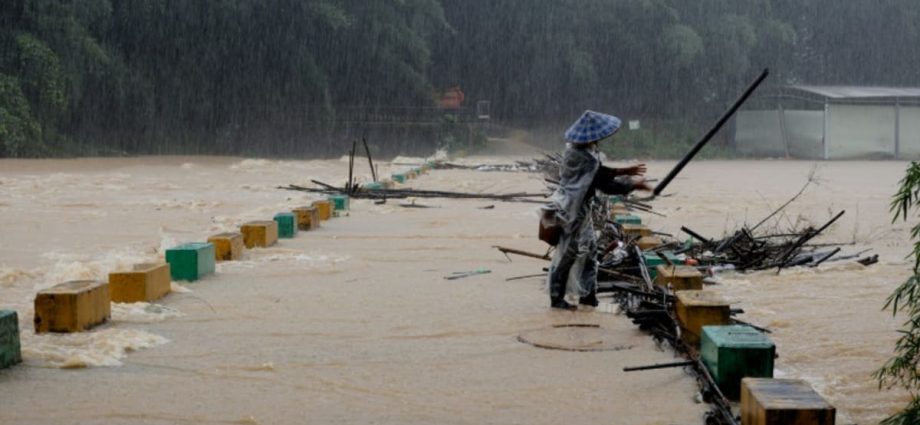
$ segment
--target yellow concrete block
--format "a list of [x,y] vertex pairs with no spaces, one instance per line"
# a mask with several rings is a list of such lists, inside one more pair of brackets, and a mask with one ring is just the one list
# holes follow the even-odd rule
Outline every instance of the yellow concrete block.
[[637,245],[640,249],[644,251],[653,249],[658,247],[664,244],[663,240],[660,238],[652,236],[646,236],[640,238],[636,241]]
[[321,220],[328,220],[332,216],[333,206],[331,201],[327,200],[320,200],[312,202],[312,206],[319,211],[319,215]]
[[299,207],[292,210],[295,215],[297,221],[298,229],[306,231],[313,230],[319,228],[321,220],[318,208],[312,207]]
[[207,241],[213,244],[215,248],[215,261],[232,261],[241,259],[245,246],[245,242],[243,234],[239,232],[226,232],[210,236]]
[[836,409],[826,401],[805,381],[793,379],[744,378],[741,383],[741,425],[834,425],[836,418]]
[[630,211],[622,204],[614,204],[610,209],[610,217],[612,218],[616,216],[617,215],[625,215],[630,214]]
[[269,221],[255,221],[244,223],[241,227],[241,232],[243,235],[245,247],[251,249],[257,247],[268,247],[277,243],[278,237],[278,225],[276,221],[273,220]]
[[108,320],[111,315],[111,300],[108,283],[99,281],[86,280],[66,282],[41,291],[36,295],[34,309],[34,325],[36,333],[53,332],[80,332],[91,328]]
[[389,189],[391,189],[395,187],[396,183],[392,180],[388,179],[385,179],[380,182],[382,183],[384,188]]
[[134,265],[131,271],[114,272],[109,274],[109,287],[111,295],[111,301],[123,303],[146,302],[157,300],[170,292],[171,288],[170,266],[166,263],[145,263]]
[[631,236],[639,238],[649,236],[652,234],[649,228],[644,225],[638,224],[621,224],[624,233]]
[[655,283],[663,287],[671,286],[674,291],[691,290],[699,290],[703,289],[703,275],[696,268],[689,266],[677,265],[673,266],[665,265],[658,265],[656,269],[657,271]]
[[719,295],[711,291],[697,290],[685,290],[675,292],[677,300],[675,307],[676,316],[681,328],[682,338],[688,345],[698,347],[702,333],[702,326],[725,325],[730,324],[730,304]]

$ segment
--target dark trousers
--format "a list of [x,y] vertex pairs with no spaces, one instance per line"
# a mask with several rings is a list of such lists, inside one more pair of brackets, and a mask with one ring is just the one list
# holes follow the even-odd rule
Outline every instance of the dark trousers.
[[578,237],[571,237],[575,235],[564,235],[556,249],[565,250],[558,253],[562,257],[549,269],[549,289],[551,300],[562,300],[565,295],[570,273],[577,261],[584,261],[584,264],[578,276],[574,276],[579,286],[579,295],[583,297],[594,294],[596,290],[598,265],[596,259],[597,244],[593,232],[593,226],[588,226],[584,233]]

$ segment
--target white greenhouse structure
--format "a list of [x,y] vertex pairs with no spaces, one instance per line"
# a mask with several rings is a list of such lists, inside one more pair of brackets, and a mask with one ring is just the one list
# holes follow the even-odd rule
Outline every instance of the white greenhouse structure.
[[772,94],[753,99],[747,109],[737,113],[734,124],[734,141],[737,151],[743,155],[761,157],[786,157],[808,159],[920,159],[920,88],[901,88],[834,86],[814,86],[796,85],[779,88]]

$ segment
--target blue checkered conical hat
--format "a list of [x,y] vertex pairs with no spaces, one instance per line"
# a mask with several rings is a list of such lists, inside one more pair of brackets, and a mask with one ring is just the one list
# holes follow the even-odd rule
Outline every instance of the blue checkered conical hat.
[[614,116],[587,110],[583,114],[576,122],[571,125],[564,135],[565,140],[575,144],[580,144],[593,142],[607,137],[615,133],[619,128],[621,124],[621,120]]

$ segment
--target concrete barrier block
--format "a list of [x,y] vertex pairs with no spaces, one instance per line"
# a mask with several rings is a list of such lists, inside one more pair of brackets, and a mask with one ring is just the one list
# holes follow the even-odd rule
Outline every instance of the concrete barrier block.
[[805,381],[794,379],[744,378],[741,384],[741,425],[835,425],[836,415],[836,409],[825,400]]
[[652,236],[646,236],[638,239],[636,243],[639,248],[644,251],[654,249],[664,244],[664,241],[660,238]]
[[304,231],[314,230],[320,227],[320,223],[321,221],[318,209],[314,207],[299,207],[292,210],[297,220],[298,229]]
[[692,347],[699,347],[703,326],[730,325],[730,304],[719,295],[711,291],[695,290],[676,291],[677,301],[675,307],[675,313],[680,326],[683,340]]
[[275,214],[273,219],[277,223],[278,231],[278,238],[290,239],[295,237],[298,231],[297,218],[293,213],[285,212]]
[[167,249],[165,257],[170,266],[170,270],[172,279],[178,281],[195,281],[215,271],[215,257],[216,257],[214,244],[208,242],[204,243],[195,242],[193,243],[188,243]]
[[613,207],[610,210],[610,218],[614,220],[617,216],[624,215],[630,215],[630,211],[626,208],[618,205]]
[[208,238],[208,242],[213,243],[215,250],[215,260],[219,262],[222,261],[233,261],[241,259],[245,248],[245,244],[243,234],[239,232],[227,232],[213,235]]
[[329,200],[333,203],[334,211],[345,211],[349,210],[349,197],[346,195],[330,195]]
[[652,252],[646,252],[642,254],[651,279],[653,280],[657,279],[658,266],[666,264],[664,258],[667,258],[673,265],[683,265],[684,261],[672,252],[666,250],[660,253]]
[[384,183],[380,182],[368,182],[364,184],[363,188],[369,190],[380,190],[385,189]]
[[21,353],[20,334],[17,311],[9,310],[0,310],[0,369],[7,368],[22,362]]
[[244,223],[241,227],[241,232],[244,237],[244,241],[246,248],[251,249],[257,247],[268,247],[277,243],[278,237],[278,224],[273,220],[269,221],[255,221]]
[[639,238],[647,236],[651,236],[652,234],[649,228],[641,224],[627,224],[629,223],[621,225],[623,232],[627,235],[637,238]]
[[36,333],[55,332],[82,332],[105,322],[111,317],[111,299],[109,289],[109,285],[105,282],[89,280],[66,282],[41,291],[36,296],[34,304],[34,327]]
[[703,275],[695,268],[690,266],[676,265],[672,266],[666,265],[657,265],[656,270],[655,284],[664,287],[671,286],[674,291],[685,290],[699,290],[703,289]]
[[641,217],[631,214],[618,214],[614,216],[614,222],[620,224],[634,224],[641,225],[642,221]]
[[741,379],[748,377],[761,378],[772,378],[774,369],[775,345],[766,335],[749,326],[731,325],[729,326],[704,326],[701,340],[700,357],[724,395],[732,400],[738,400],[740,396]]
[[123,303],[146,302],[154,301],[168,294],[171,290],[171,276],[169,263],[143,263],[134,265],[131,271],[125,271],[113,272],[109,274],[109,288],[112,301]]
[[397,174],[392,174],[391,177],[392,181],[396,182],[397,183],[403,184],[405,183],[407,179],[407,175],[402,173],[395,173]]
[[313,201],[312,206],[318,209],[321,220],[325,221],[332,217],[333,209],[332,201],[326,200]]

